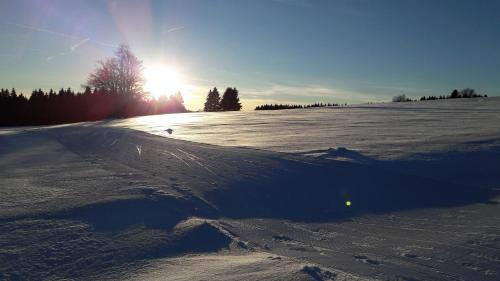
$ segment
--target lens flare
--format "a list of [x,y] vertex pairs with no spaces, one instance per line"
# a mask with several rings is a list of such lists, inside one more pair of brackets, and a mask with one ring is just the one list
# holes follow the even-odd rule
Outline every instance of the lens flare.
[[147,67],[144,71],[145,84],[144,85],[144,90],[149,93],[152,97],[157,98],[163,95],[172,95],[178,91],[182,92],[185,87],[182,81],[181,77],[176,69],[171,67],[163,66],[153,66],[151,67]]

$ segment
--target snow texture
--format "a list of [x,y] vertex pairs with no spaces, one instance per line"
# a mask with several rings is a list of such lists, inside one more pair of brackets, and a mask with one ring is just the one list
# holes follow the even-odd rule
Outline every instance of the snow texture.
[[[389,104],[270,113],[195,114],[175,115],[177,119],[199,117],[205,124],[175,121],[160,125],[161,120],[170,120],[171,115],[37,128],[11,128],[0,131],[0,280],[47,280],[60,279],[83,280],[498,280],[500,276],[500,195],[499,99],[489,98],[477,100]],[[230,146],[251,146],[255,148],[217,146],[225,134]],[[174,129],[171,137],[164,137],[166,127]]]

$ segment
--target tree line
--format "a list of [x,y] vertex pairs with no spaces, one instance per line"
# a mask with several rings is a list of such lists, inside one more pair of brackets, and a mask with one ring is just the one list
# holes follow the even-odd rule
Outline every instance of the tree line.
[[142,115],[186,112],[182,96],[179,92],[169,96],[163,96],[157,99],[150,98],[143,92],[142,63],[130,50],[127,45],[121,45],[116,52],[114,57],[98,62],[98,67],[89,76],[83,92],[75,92],[71,88],[61,89],[57,92],[51,89],[47,93],[39,89],[32,92],[29,98],[22,94],[18,95],[15,89],[10,90],[0,89],[0,126],[39,125],[45,125],[87,121],[94,121],[109,118],[125,118]]
[[468,88],[466,88],[459,91],[456,88],[450,95],[446,96],[421,96],[420,101],[430,100],[447,99],[466,98],[470,98],[487,97],[487,95],[481,95],[476,93],[474,89]]
[[242,106],[239,99],[239,91],[235,88],[227,87],[221,99],[218,90],[215,86],[212,90],[211,88],[206,98],[206,102],[204,104],[204,112],[231,111],[237,111],[241,110]]
[[322,107],[330,107],[339,106],[339,104],[331,103],[315,103],[311,104],[304,105],[290,104],[267,104],[256,106],[255,110],[274,110],[293,109],[311,108]]
[[45,92],[40,89],[34,90],[28,99],[23,94],[17,95],[15,88],[10,91],[3,89],[0,90],[0,126],[46,125],[90,121],[95,121],[110,118],[126,118],[135,116],[170,113],[186,112],[182,96],[179,92],[170,96],[163,96],[158,99],[152,99],[138,98],[119,93],[108,91],[101,89],[86,87],[83,92],[75,92],[71,89],[60,89],[57,93],[53,90]]
[[392,98],[392,102],[409,102],[414,101],[410,98],[409,98],[404,94],[400,95],[399,95]]
[[[488,97],[487,95],[483,95],[477,94],[475,90],[471,88],[465,88],[459,91],[457,89],[453,90],[451,94],[447,95],[434,96],[428,95],[430,96],[422,96],[419,101],[436,100],[450,99],[465,98],[471,98]],[[417,101],[415,98],[415,100],[410,98],[403,94],[393,97],[392,100],[394,102],[406,102]]]

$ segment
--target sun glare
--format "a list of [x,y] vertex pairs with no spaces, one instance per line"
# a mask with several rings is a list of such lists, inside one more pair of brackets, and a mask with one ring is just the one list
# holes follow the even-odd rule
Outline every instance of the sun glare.
[[179,91],[184,95],[188,94],[182,91],[185,87],[185,86],[178,72],[175,68],[164,66],[153,66],[151,67],[147,67],[144,71],[145,84],[144,85],[144,90],[149,93],[152,97],[157,98],[164,95],[171,95],[178,91]]

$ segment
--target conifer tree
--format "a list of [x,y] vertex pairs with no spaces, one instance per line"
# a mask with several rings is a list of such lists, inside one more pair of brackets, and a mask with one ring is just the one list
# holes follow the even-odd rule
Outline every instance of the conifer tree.
[[220,96],[218,91],[216,87],[214,87],[213,90],[209,90],[209,92],[207,96],[206,101],[204,105],[204,111],[208,112],[212,112],[219,111],[220,109]]
[[224,93],[222,99],[220,103],[220,107],[222,111],[237,111],[241,110],[242,106],[239,100],[238,94],[238,90],[236,88],[232,88],[228,87]]

